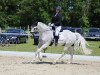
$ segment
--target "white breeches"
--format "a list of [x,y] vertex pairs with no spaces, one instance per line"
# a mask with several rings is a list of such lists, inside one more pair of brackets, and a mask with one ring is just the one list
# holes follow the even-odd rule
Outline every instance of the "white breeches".
[[55,36],[58,36],[61,29],[61,26],[56,26],[55,29]]

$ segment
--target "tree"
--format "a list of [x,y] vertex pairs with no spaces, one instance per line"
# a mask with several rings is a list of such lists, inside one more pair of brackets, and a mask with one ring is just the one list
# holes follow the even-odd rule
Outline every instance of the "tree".
[[89,19],[91,27],[99,27],[100,29],[100,0],[92,0],[91,3],[91,11],[90,9],[91,15],[90,13]]
[[46,23],[46,24],[50,22],[55,8],[58,6],[61,6],[62,8],[62,14],[63,16],[62,25],[66,26],[81,27],[86,27],[84,28],[91,27],[100,27],[100,7],[99,9],[100,5],[100,1],[98,0],[0,0],[0,27],[14,26],[17,27],[21,26],[26,27],[29,25],[31,25],[36,22],[40,21]]

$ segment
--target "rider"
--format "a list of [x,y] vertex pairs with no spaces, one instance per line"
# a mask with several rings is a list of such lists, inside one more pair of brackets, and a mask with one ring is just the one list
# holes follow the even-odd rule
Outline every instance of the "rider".
[[59,33],[61,29],[61,27],[62,23],[61,25],[62,17],[61,13],[60,13],[62,8],[59,6],[57,6],[56,9],[56,11],[53,17],[52,18],[51,23],[53,26],[55,30],[55,36],[54,34],[55,42],[55,46],[57,46],[59,37]]

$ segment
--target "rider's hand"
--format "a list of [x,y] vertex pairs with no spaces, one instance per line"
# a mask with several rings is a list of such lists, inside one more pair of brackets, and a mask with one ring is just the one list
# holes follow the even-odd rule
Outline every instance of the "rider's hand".
[[48,26],[51,26],[51,23],[48,23]]
[[52,23],[51,26],[54,26],[54,23]]
[[54,23],[48,23],[48,26],[52,26],[50,27],[54,26]]

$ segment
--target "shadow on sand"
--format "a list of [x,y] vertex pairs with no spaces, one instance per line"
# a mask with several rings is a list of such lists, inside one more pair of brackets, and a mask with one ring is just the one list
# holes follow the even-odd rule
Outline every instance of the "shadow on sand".
[[[40,61],[38,62],[22,62],[22,64],[46,64],[55,65],[51,62]],[[74,62],[76,63],[72,63],[69,65],[87,65],[89,64],[83,63],[78,63]],[[61,61],[62,62],[58,62],[55,64],[69,64],[69,63]]]

